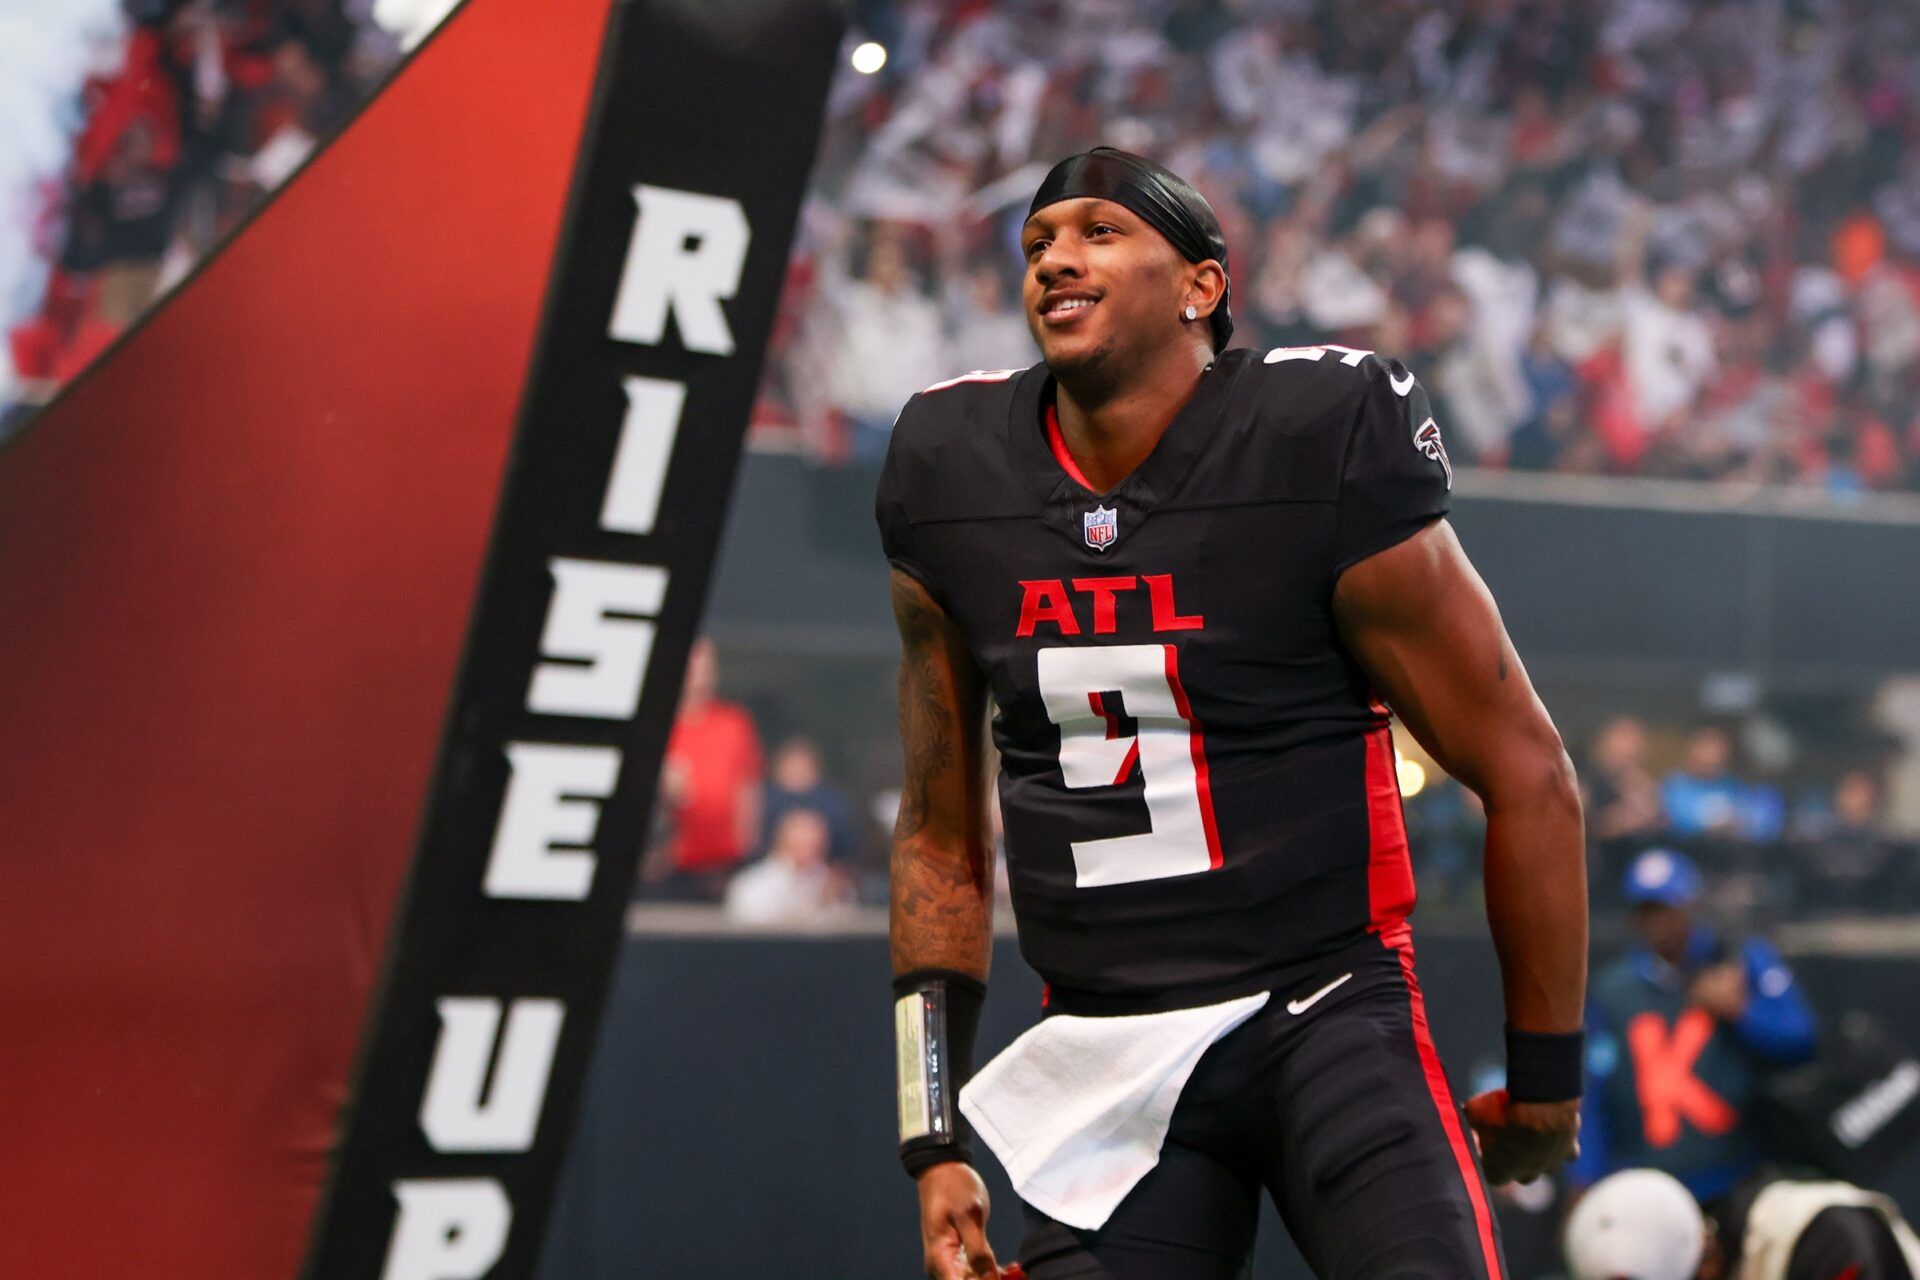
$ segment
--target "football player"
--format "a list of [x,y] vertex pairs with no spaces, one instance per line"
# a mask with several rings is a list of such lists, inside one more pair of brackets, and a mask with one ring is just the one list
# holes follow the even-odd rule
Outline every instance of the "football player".
[[[1150,160],[1103,147],[1061,162],[1042,182],[1023,228],[1025,310],[1043,361],[1028,370],[967,373],[912,397],[896,423],[876,503],[902,646],[900,697],[906,780],[893,843],[891,934],[903,1161],[918,1183],[927,1272],[941,1280],[1002,1274],[986,1239],[987,1193],[968,1160],[974,1130],[1007,1166],[1028,1218],[1021,1258],[1028,1276],[1227,1280],[1246,1270],[1263,1188],[1322,1280],[1500,1280],[1504,1271],[1486,1184],[1535,1177],[1575,1151],[1587,929],[1582,819],[1570,762],[1483,585],[1445,519],[1453,472],[1425,392],[1398,361],[1341,346],[1230,350],[1228,253],[1214,213],[1194,188]],[[1504,981],[1508,1088],[1456,1107],[1428,1030],[1408,927],[1414,892],[1389,723],[1392,714],[1487,807],[1486,904]],[[990,702],[1014,914],[1023,955],[1048,985],[1042,1021],[974,1077],[970,1051],[988,971],[993,872],[982,757]]]

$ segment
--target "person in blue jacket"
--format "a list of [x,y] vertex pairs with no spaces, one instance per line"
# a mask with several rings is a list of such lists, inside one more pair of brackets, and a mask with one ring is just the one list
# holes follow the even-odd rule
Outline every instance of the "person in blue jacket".
[[1669,849],[1649,849],[1629,866],[1625,891],[1637,940],[1626,954],[1599,971],[1590,986],[1587,1019],[1587,1085],[1582,1104],[1581,1150],[1568,1175],[1577,1188],[1625,1168],[1654,1168],[1673,1175],[1702,1201],[1723,1195],[1761,1165],[1763,1154],[1752,1116],[1767,1071],[1808,1061],[1816,1048],[1816,1027],[1811,1008],[1794,976],[1771,945],[1755,937],[1730,945],[1694,916],[1702,880],[1691,860]]

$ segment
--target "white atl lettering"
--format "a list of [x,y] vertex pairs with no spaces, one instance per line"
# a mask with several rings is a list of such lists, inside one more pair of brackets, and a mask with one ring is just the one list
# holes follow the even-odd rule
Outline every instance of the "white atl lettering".
[[736,296],[750,239],[750,227],[737,200],[641,184],[633,189],[640,214],[627,256],[612,317],[611,335],[618,340],[655,346],[662,341],[669,309],[675,317],[682,343],[691,351],[730,356],[736,348],[721,303]]
[[549,563],[555,581],[540,652],[551,660],[537,665],[526,697],[528,709],[538,713],[628,720],[635,714],[655,636],[654,618],[660,610],[668,579],[667,571],[659,567],[556,558]]
[[[531,1147],[564,1017],[564,1007],[558,999],[515,999],[501,1035],[502,1001],[482,998],[442,998],[438,1003],[441,1029],[420,1114],[421,1127],[436,1150],[444,1152],[489,1152],[524,1151]],[[498,1064],[488,1088],[489,1066],[497,1056]]]
[[484,881],[485,892],[492,897],[580,900],[587,897],[598,861],[590,847],[594,838],[602,800],[612,794],[621,766],[620,751],[609,747],[514,743],[506,747],[511,773]]
[[392,1187],[400,1208],[381,1280],[478,1280],[498,1261],[504,1249],[512,1217],[512,1208],[499,1182],[492,1178],[399,1180]]

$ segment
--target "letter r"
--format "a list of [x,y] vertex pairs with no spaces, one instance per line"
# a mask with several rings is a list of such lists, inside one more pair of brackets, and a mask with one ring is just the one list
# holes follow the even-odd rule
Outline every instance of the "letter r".
[[736,296],[750,239],[750,226],[737,200],[641,184],[632,189],[639,213],[624,266],[608,331],[616,340],[656,346],[663,340],[669,310],[674,314],[682,342],[689,350],[716,355],[731,355],[736,348],[721,303]]

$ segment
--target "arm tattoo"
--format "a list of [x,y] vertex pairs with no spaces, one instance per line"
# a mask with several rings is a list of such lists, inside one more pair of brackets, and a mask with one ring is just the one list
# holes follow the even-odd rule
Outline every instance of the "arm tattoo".
[[937,774],[953,766],[957,736],[954,712],[935,666],[943,648],[942,619],[917,593],[895,585],[893,596],[902,642],[899,687],[901,737],[905,755],[906,775],[895,833],[896,841],[918,835],[925,827],[931,802],[930,792]]
[[915,584],[895,580],[892,600],[902,642],[899,693],[905,777],[891,855],[891,947],[894,972],[926,967],[950,968],[985,977],[990,949],[992,874],[985,823],[980,734],[983,713],[970,653],[953,641],[951,625]]

